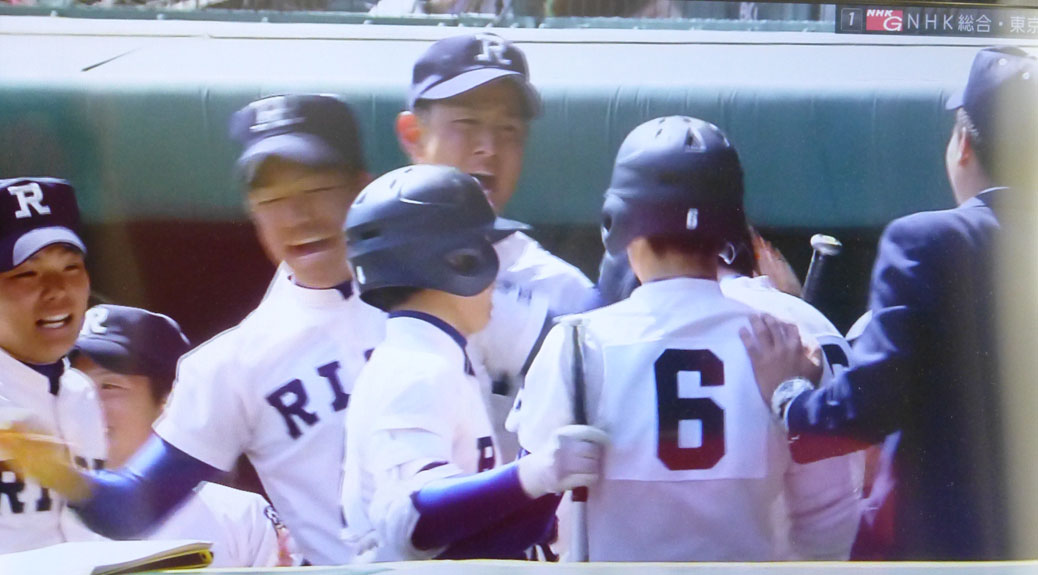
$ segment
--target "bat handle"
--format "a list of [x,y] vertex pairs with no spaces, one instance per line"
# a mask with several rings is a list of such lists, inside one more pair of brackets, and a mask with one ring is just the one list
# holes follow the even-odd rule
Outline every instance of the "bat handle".
[[[573,494],[573,503],[571,507],[572,524],[573,528],[570,544],[570,560],[573,562],[589,562],[589,548],[588,525],[586,496],[587,492],[587,488],[579,488],[574,490]],[[577,500],[578,491],[583,491],[585,498],[584,500]]]
[[813,251],[811,262],[803,285],[802,296],[803,300],[814,305],[820,296],[822,281],[829,260],[840,253],[842,249],[842,243],[834,237],[816,233],[811,239],[811,244]]

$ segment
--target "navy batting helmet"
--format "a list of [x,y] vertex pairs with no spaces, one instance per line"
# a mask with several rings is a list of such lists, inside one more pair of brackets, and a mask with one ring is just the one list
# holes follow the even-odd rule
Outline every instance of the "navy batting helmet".
[[605,193],[602,217],[603,243],[610,254],[619,254],[635,238],[645,236],[681,236],[720,243],[732,242],[740,232],[745,233],[746,222],[743,207],[743,174],[737,153],[723,132],[713,124],[691,117],[671,116],[652,120],[635,128],[622,143],[618,152],[609,189]]
[[369,184],[353,203],[346,220],[346,232],[351,264],[363,300],[372,304],[372,294],[386,288],[413,288],[438,290],[462,296],[473,296],[487,288],[497,276],[499,262],[492,244],[517,230],[527,228],[524,224],[496,217],[478,181],[470,175],[446,166],[414,165],[391,171]]

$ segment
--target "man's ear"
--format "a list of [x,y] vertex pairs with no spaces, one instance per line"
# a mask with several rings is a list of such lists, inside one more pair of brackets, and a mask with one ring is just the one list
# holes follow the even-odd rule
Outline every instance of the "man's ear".
[[969,129],[964,126],[958,125],[954,128],[959,131],[956,150],[956,161],[958,165],[964,165],[973,160],[975,155],[973,137]]
[[411,111],[404,111],[399,113],[396,119],[395,127],[398,140],[402,150],[410,159],[412,163],[420,163],[420,158],[422,154],[421,144],[423,133],[423,129],[419,117]]

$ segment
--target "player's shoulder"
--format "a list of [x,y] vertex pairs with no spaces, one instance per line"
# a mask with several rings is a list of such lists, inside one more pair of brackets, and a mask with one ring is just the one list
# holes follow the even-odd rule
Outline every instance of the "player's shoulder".
[[521,232],[517,232],[502,241],[502,264],[508,272],[533,274],[537,280],[553,279],[555,281],[567,281],[576,283],[585,288],[589,288],[593,285],[586,275],[575,266],[550,252],[529,236]]
[[740,276],[723,279],[720,283],[722,291],[727,298],[735,300],[751,308],[755,312],[763,312],[788,322],[796,323],[801,332],[817,336],[824,335],[841,336],[839,330],[817,309],[802,299],[777,289],[765,276],[753,278]]
[[978,228],[988,228],[997,225],[992,210],[978,200],[971,200],[956,208],[918,212],[900,217],[890,222],[884,230],[881,243],[893,244],[905,250],[926,250],[930,248],[942,249],[958,243],[963,239],[975,233]]

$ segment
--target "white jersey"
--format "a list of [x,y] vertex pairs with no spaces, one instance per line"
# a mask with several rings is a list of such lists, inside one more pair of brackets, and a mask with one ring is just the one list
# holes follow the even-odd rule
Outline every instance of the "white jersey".
[[292,284],[290,274],[279,273],[259,307],[237,326],[215,337],[181,359],[169,405],[154,427],[159,436],[191,456],[219,469],[230,470],[241,453],[249,458],[274,505],[298,543],[306,559],[315,564],[341,564],[349,562],[355,553],[338,538],[343,525],[338,505],[344,443],[342,431],[353,385],[367,354],[382,340],[386,315],[361,301],[356,294],[347,299],[336,289],[309,289]]
[[191,496],[160,524],[158,528],[148,533],[146,537],[151,540],[167,540],[190,539],[212,542],[213,560],[209,567],[269,567],[277,565],[279,548],[274,522],[278,517],[263,497],[257,494],[207,482],[199,485]]
[[491,319],[486,328],[470,338],[468,350],[484,392],[496,434],[500,441],[500,455],[505,462],[514,459],[518,447],[513,435],[505,432],[505,422],[521,384],[521,377],[542,337],[546,322],[553,316],[582,311],[593,293],[593,284],[580,270],[550,253],[524,233],[516,232],[494,244],[500,263],[496,281]]
[[444,329],[426,320],[407,316],[389,317],[386,339],[375,351],[356,384],[346,436],[347,448],[342,494],[347,524],[346,537],[357,546],[367,547],[364,559],[380,561],[429,559],[444,549],[418,550],[411,545],[411,536],[419,516],[409,496],[428,482],[446,477],[475,473],[496,467],[497,462],[494,438],[478,380],[468,372],[467,357],[457,341]]
[[818,310],[802,299],[778,290],[767,276],[749,277],[737,275],[722,278],[720,282],[723,294],[727,297],[743,303],[757,310],[765,312],[781,320],[796,324],[801,334],[808,340],[813,340],[821,346],[826,363],[821,384],[823,385],[833,377],[834,373],[849,366],[851,356],[848,342],[835,326]]
[[[74,463],[83,470],[96,470],[103,467],[106,451],[105,431],[100,403],[90,381],[74,370],[66,369],[56,386],[45,376],[0,350],[0,421],[19,421],[38,431],[58,438],[67,443]],[[62,496],[18,475],[4,462],[0,460],[0,553],[23,551],[63,542],[100,538],[87,530],[68,507]]]
[[[792,464],[784,431],[760,397],[748,356],[737,333],[755,311],[723,296],[716,281],[676,278],[641,285],[627,300],[588,313],[585,344],[586,404],[589,423],[608,432],[611,442],[605,453],[603,480],[591,490],[588,504],[590,559],[606,561],[759,561],[789,559],[791,546],[799,558],[833,558],[846,556],[857,525],[857,504],[850,468],[830,475]],[[554,327],[531,366],[517,416],[519,442],[530,452],[544,449],[553,430],[572,421],[572,343],[566,325]],[[792,530],[784,530],[773,515],[788,502]]]

